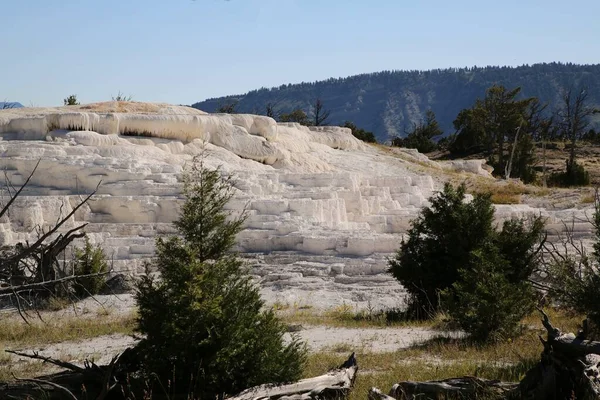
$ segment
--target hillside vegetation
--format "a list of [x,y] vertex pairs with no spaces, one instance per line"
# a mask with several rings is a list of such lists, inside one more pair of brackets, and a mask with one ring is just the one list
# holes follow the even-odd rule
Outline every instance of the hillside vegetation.
[[[486,90],[495,83],[509,88],[522,87],[521,98],[534,97],[549,103],[548,111],[552,111],[560,106],[562,92],[571,87],[587,87],[590,105],[600,105],[600,65],[583,65],[555,63],[546,63],[516,67],[483,67],[439,69],[427,71],[385,71],[342,78],[333,78],[318,82],[282,85],[276,88],[263,88],[243,94],[209,99],[191,105],[206,112],[214,112],[225,105],[234,104],[237,112],[263,114],[273,113],[282,114],[298,109],[306,110],[311,115],[315,99],[319,98],[330,112],[329,124],[342,124],[346,121],[351,121],[365,130],[374,132],[378,141],[383,142],[398,136],[405,136],[405,131],[424,119],[427,110],[433,110],[443,131],[447,134],[454,132],[453,122],[461,110],[472,106],[476,99],[484,96]],[[598,125],[600,121],[596,119],[593,124]]]

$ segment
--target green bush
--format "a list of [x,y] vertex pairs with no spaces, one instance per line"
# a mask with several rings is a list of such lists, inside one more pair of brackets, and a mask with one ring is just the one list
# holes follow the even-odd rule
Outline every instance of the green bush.
[[516,177],[520,178],[522,182],[527,184],[535,182],[536,178],[536,173],[534,166],[536,161],[534,153],[535,151],[535,145],[532,136],[528,134],[523,134],[518,139],[517,145],[515,149],[514,157],[512,166],[511,177]]
[[[551,286],[550,295],[560,304],[575,311],[586,315],[595,328],[596,334],[600,333],[600,199],[597,192],[595,198],[595,211],[591,221],[594,227],[595,235],[594,251],[590,254],[583,251],[577,255],[566,256],[555,251],[552,258],[553,262],[549,266],[548,276]],[[573,246],[567,242],[567,246],[583,249],[577,245]]]
[[145,373],[157,375],[165,387],[177,395],[183,393],[196,398],[212,398],[226,394],[233,394],[249,387],[261,384],[293,381],[300,378],[306,356],[306,346],[295,338],[287,345],[282,338],[287,329],[271,310],[265,310],[258,288],[253,283],[241,261],[231,251],[236,235],[241,229],[244,218],[232,215],[223,209],[233,195],[231,178],[223,178],[218,170],[209,170],[200,162],[195,162],[184,178],[184,203],[179,218],[175,223],[180,235],[157,240],[156,258],[152,266],[162,274],[159,281],[148,274],[138,283],[136,297],[139,309],[138,330],[146,336],[137,347]]
[[374,132],[367,131],[361,128],[359,128],[353,123],[349,121],[346,121],[343,126],[347,128],[351,129],[353,136],[354,136],[358,139],[369,143],[377,143],[376,136],[372,133]]
[[73,267],[74,275],[82,275],[103,274],[101,275],[93,276],[82,278],[77,278],[74,282],[74,294],[80,298],[98,294],[106,282],[106,277],[105,273],[109,270],[103,250],[100,246],[92,246],[87,237],[85,238],[85,247],[74,249],[74,263]]
[[574,257],[566,257],[563,259],[559,259],[550,266],[549,271],[550,279],[552,283],[551,296],[555,300],[562,306],[587,316],[588,318],[597,328],[600,327],[600,274],[598,271],[598,264],[596,260],[590,258],[578,259]]
[[64,105],[67,106],[78,105],[80,104],[78,100],[76,95],[72,94],[74,95],[69,95],[68,97],[63,100]]
[[509,266],[509,262],[502,257],[495,246],[490,245],[473,251],[469,268],[460,270],[460,280],[454,283],[448,302],[449,306],[449,315],[464,331],[469,333],[471,338],[477,341],[486,341],[499,339],[508,336],[513,336],[522,318],[530,313],[533,308],[533,291],[530,284],[524,280],[512,284],[507,278],[505,271]]
[[565,187],[580,186],[588,186],[590,183],[590,178],[589,174],[582,165],[574,161],[571,164],[568,159],[566,162],[566,170],[563,172],[559,172],[551,174],[547,183],[551,186]]
[[396,257],[389,262],[390,270],[394,277],[400,281],[409,294],[409,305],[416,318],[429,318],[439,310],[439,292],[449,288],[459,279],[459,270],[468,263],[471,251],[477,249],[493,235],[492,223],[494,210],[489,194],[476,194],[472,202],[465,202],[466,187],[462,185],[456,188],[447,183],[443,191],[430,199],[430,206],[423,209],[419,217],[413,222],[407,239],[403,241]]
[[401,138],[397,137],[392,140],[392,146],[394,146],[417,149],[420,153],[428,153],[438,149],[438,145],[433,139],[444,134],[437,121],[434,112],[429,109],[426,113],[425,119],[417,125],[414,125],[412,131],[409,132],[405,138]]
[[395,258],[390,261],[390,270],[410,294],[409,304],[417,317],[430,317],[442,309],[449,311],[450,317],[476,340],[486,341],[514,333],[522,317],[531,311],[534,295],[529,279],[533,272],[538,268],[544,224],[540,216],[530,221],[514,219],[504,223],[501,231],[497,231],[492,227],[494,210],[489,194],[479,194],[470,202],[465,202],[465,186],[453,187],[447,183],[443,192],[430,199],[431,206],[424,209],[409,231],[407,240],[403,242]]

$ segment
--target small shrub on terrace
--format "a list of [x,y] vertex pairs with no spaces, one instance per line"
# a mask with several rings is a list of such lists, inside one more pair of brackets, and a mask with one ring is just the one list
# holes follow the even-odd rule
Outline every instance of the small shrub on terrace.
[[[74,275],[83,275],[102,274],[107,272],[109,268],[103,251],[100,246],[93,246],[86,237],[84,248],[75,248],[74,257]],[[74,289],[75,295],[79,297],[85,297],[98,294],[104,286],[106,279],[106,274],[79,278],[75,279]]]
[[590,184],[590,177],[588,171],[585,170],[584,166],[574,161],[571,163],[567,159],[566,166],[566,170],[563,172],[555,172],[549,177],[548,184],[551,186],[565,187],[580,186],[586,186]]

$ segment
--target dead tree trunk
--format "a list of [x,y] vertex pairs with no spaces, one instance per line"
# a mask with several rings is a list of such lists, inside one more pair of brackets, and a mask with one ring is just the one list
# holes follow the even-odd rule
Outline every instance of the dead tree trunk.
[[571,333],[563,333],[558,329],[552,326],[547,315],[543,312],[543,324],[547,331],[547,340],[541,339],[544,347],[540,363],[528,372],[518,387],[518,397],[525,399],[600,399],[600,342],[585,340],[585,331],[576,336]]
[[519,385],[516,383],[507,383],[498,381],[481,379],[476,377],[467,376],[460,378],[454,378],[437,381],[416,382],[412,381],[404,381],[394,385],[387,396],[377,389],[373,387],[369,394],[369,400],[388,400],[392,399],[401,400],[410,400],[418,398],[429,399],[484,399],[506,398]]
[[[0,298],[7,297],[15,299],[18,311],[25,320],[21,304],[36,304],[21,296],[26,297],[55,294],[61,284],[76,279],[61,263],[60,256],[72,242],[85,236],[83,229],[87,224],[81,224],[65,232],[61,232],[61,228],[70,221],[77,211],[83,207],[96,192],[97,188],[83,199],[66,215],[60,212],[61,217],[55,223],[45,231],[40,229],[40,233],[33,243],[26,242],[0,248]],[[5,177],[9,198],[6,204],[0,207],[0,218],[7,214],[30,181],[40,165],[39,161],[20,188],[13,191],[9,178]]]
[[227,400],[279,400],[290,399],[297,400],[311,400],[315,399],[324,400],[335,400],[345,398],[353,386],[358,368],[354,352],[348,360],[337,369],[331,371],[323,375],[302,380],[296,383],[280,386],[264,385],[249,389],[235,396]]

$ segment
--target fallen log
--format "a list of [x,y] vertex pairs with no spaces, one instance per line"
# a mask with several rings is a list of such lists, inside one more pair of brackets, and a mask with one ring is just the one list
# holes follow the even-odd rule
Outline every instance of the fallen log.
[[423,382],[405,381],[395,384],[389,392],[389,396],[398,400],[410,400],[422,396],[422,398],[446,399],[461,398],[459,399],[480,398],[504,398],[519,385],[516,383],[508,383],[495,380],[488,380],[470,376],[435,381],[427,381]]
[[313,399],[320,400],[329,400],[340,399],[346,397],[353,386],[358,368],[356,361],[355,355],[353,352],[348,360],[338,368],[323,375],[298,381],[298,382],[290,384],[277,386],[271,385],[263,385],[253,388],[248,389],[237,395],[227,399],[230,400],[309,400]]
[[368,396],[368,400],[395,400],[394,398],[383,393],[380,389],[373,387],[369,390]]

